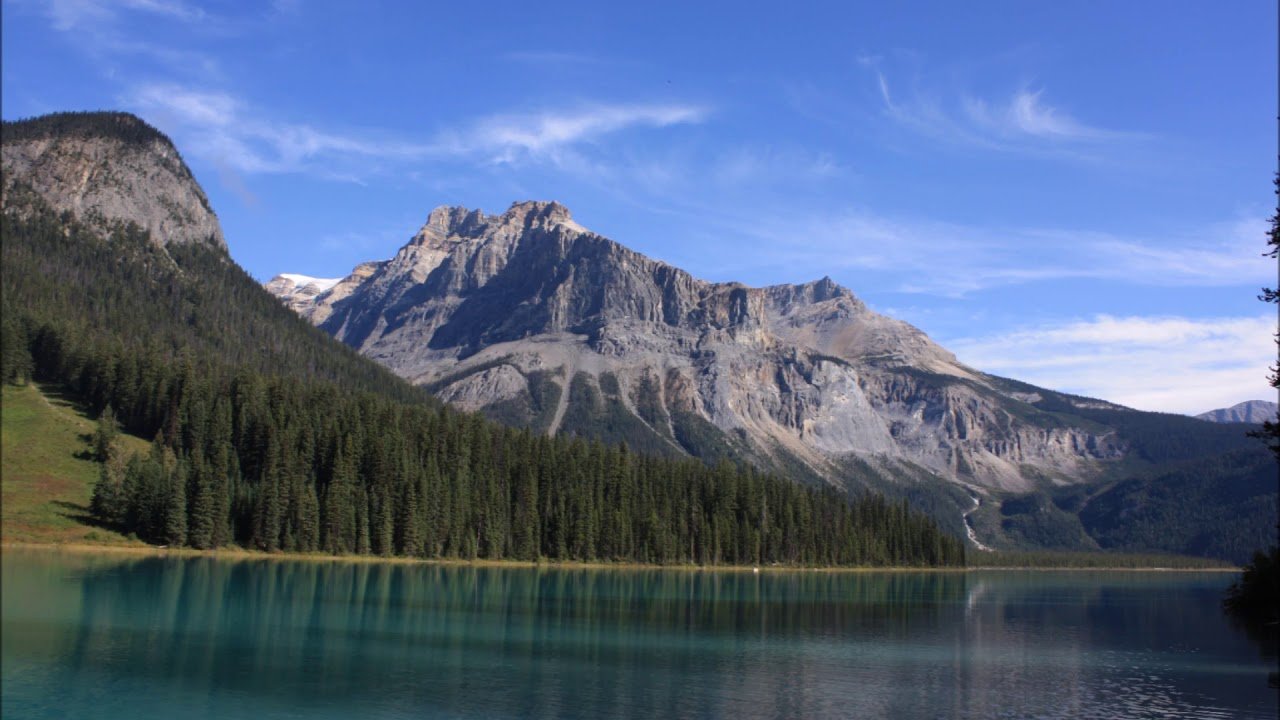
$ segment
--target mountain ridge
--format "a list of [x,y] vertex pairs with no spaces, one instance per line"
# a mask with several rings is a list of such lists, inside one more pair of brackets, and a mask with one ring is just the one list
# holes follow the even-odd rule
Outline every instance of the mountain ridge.
[[[802,482],[882,493],[928,511],[944,528],[980,548],[1091,550],[1148,547],[1244,558],[1241,539],[1219,526],[1224,518],[1240,517],[1250,537],[1264,529],[1276,496],[1266,478],[1275,472],[1266,450],[1228,424],[1215,426],[1189,417],[1137,411],[1111,402],[1052,391],[968,367],[914,326],[871,311],[852,291],[828,279],[755,288],[737,282],[707,282],[580,226],[560,202],[525,201],[494,215],[463,207],[439,207],[390,259],[363,263],[327,291],[306,290],[287,302],[314,324],[455,407],[547,435],[572,435],[628,445],[640,453],[748,463]],[[281,298],[300,288],[277,277]],[[1186,502],[1165,488],[1184,487]]]
[[1111,432],[1064,425],[979,371],[966,366],[916,328],[870,310],[853,292],[829,279],[754,288],[735,282],[713,283],[636,252],[577,224],[566,207],[557,202],[525,201],[496,216],[462,207],[436,207],[420,230],[389,261],[363,265],[328,291],[289,300],[312,322],[403,376],[465,409],[492,413],[514,402],[528,404],[532,382],[554,383],[558,406],[542,432],[559,433],[575,380],[635,418],[634,426],[690,454],[699,454],[681,439],[696,431],[674,425],[713,425],[725,445],[768,466],[798,462],[819,478],[834,480],[845,457],[869,459],[879,467],[911,462],[961,484],[1003,490],[1027,490],[1048,474],[1065,483],[1091,479],[1125,451]]
[[1226,408],[1219,408],[1195,415],[1196,418],[1212,422],[1223,423],[1239,423],[1260,424],[1267,421],[1275,421],[1280,405],[1274,402],[1261,400],[1248,400]]

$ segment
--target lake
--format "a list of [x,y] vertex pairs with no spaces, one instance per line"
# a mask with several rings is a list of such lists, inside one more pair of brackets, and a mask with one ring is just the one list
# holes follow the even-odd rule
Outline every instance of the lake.
[[146,557],[7,549],[2,562],[2,707],[5,718],[213,718],[792,717],[1276,718],[1278,693],[1266,684],[1274,664],[1218,610],[1221,594],[1234,576],[1226,573],[1020,571],[819,573],[499,568],[347,562]]

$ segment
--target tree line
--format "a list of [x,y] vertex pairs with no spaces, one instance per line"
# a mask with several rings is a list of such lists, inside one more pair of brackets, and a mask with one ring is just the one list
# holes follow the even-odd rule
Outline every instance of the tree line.
[[158,142],[172,146],[170,139],[161,132],[132,114],[112,111],[76,111],[52,113],[33,118],[14,121],[6,121],[0,124],[0,139],[6,144],[34,140],[69,138],[89,139],[108,138],[132,146],[143,146]]

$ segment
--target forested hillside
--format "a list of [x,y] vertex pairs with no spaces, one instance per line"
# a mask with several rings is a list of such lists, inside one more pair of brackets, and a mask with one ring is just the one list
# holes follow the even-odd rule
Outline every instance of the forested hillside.
[[[734,465],[653,459],[597,442],[545,438],[449,410],[318,331],[283,307],[219,250],[199,245],[159,248],[138,228],[122,225],[106,239],[65,215],[54,215],[31,193],[6,199],[3,233],[3,347],[0,370],[6,383],[32,378],[61,385],[85,401],[110,435],[113,417],[131,433],[156,439],[147,455],[124,458],[108,449],[93,506],[104,521],[151,542],[207,548],[232,543],[261,549],[442,557],[760,564],[962,564],[964,546],[921,515],[872,495],[852,499],[831,489],[815,489]],[[27,204],[22,213],[8,212],[19,201]]]

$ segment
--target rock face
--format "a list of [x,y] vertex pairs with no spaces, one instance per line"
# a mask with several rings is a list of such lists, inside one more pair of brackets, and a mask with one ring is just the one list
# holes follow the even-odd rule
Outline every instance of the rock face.
[[17,122],[4,122],[2,150],[3,184],[0,190],[0,203],[9,211],[20,205],[24,191],[32,191],[56,212],[69,211],[86,224],[109,231],[115,223],[132,222],[148,232],[156,244],[206,243],[225,252],[226,248],[220,224],[201,188],[169,139],[132,114],[103,112],[99,113],[63,113]]
[[1231,407],[1212,410],[1195,416],[1200,419],[1212,422],[1223,423],[1241,423],[1260,424],[1267,421],[1277,421],[1277,411],[1280,407],[1277,403],[1259,400],[1244,401]]
[[1030,404],[1039,396],[967,367],[916,328],[869,310],[854,294],[827,278],[805,284],[752,288],[735,283],[706,283],[679,269],[640,255],[575,223],[566,208],[555,202],[523,202],[496,216],[462,208],[441,207],[390,261],[363,265],[327,291],[278,277],[267,287],[320,327],[401,375],[463,408],[551,433],[568,432],[626,441],[645,451],[736,457],[844,483],[851,461],[883,470],[911,466],[966,485],[1017,491],[1047,482],[1066,484],[1091,479],[1127,449],[1112,430],[1085,422],[1076,427]]

